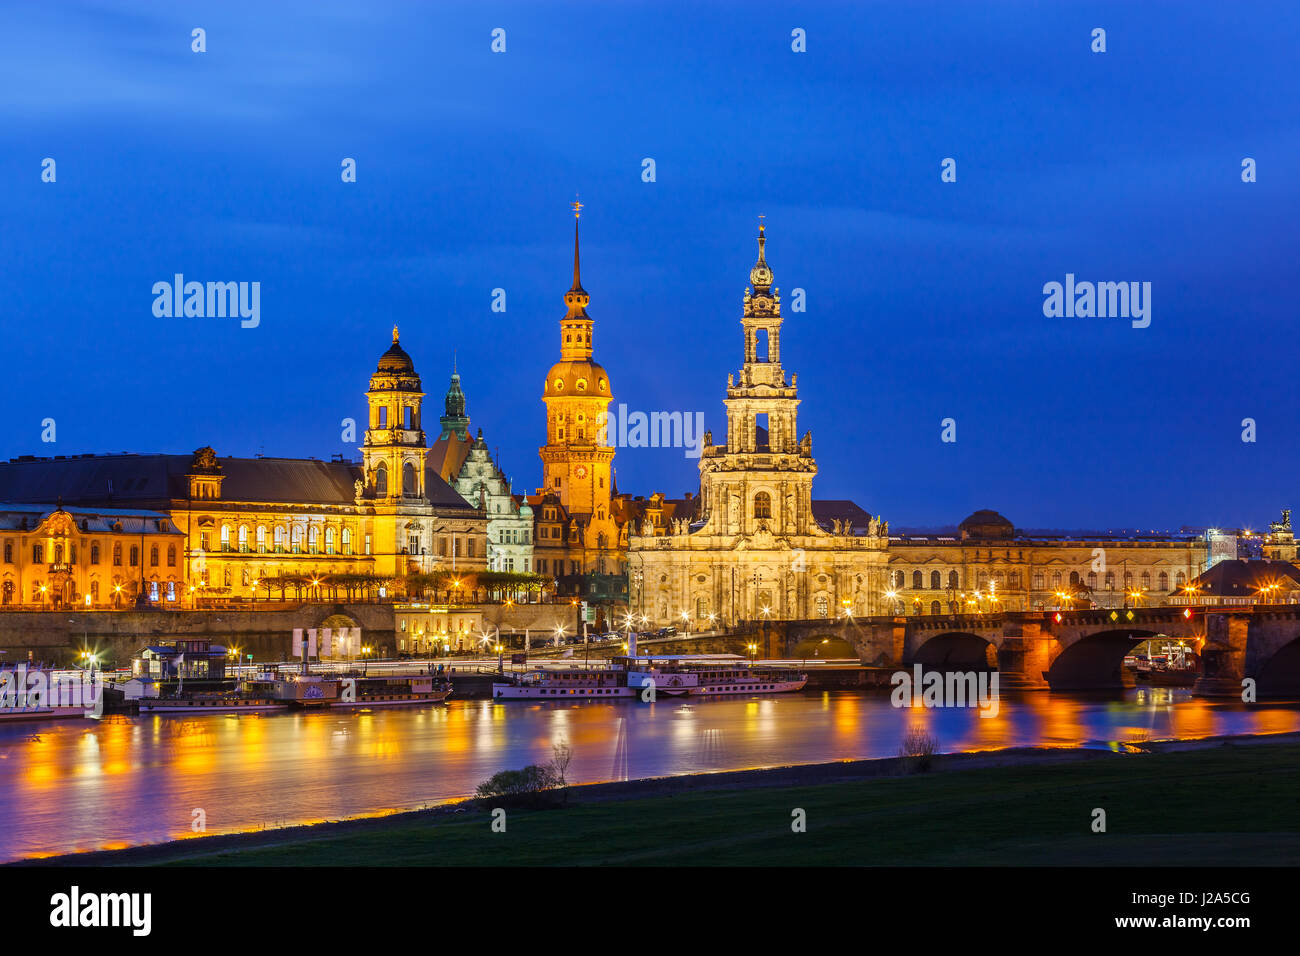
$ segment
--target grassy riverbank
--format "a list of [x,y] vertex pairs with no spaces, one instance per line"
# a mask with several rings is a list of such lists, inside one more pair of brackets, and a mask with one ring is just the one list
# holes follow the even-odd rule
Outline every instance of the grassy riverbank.
[[[1154,748],[1165,752],[1122,754],[1103,751],[1017,751],[940,757],[930,772],[905,775],[895,761],[869,761],[571,788],[568,806],[546,810],[508,810],[506,833],[492,833],[488,809],[470,806],[283,830],[206,838],[46,861],[98,865],[556,865],[1294,865],[1300,862],[1300,816],[1293,807],[1300,788],[1300,744],[1291,736],[1275,742],[1256,739]],[[1106,810],[1107,833],[1091,832],[1093,808]],[[806,811],[807,833],[791,832],[792,810]]]

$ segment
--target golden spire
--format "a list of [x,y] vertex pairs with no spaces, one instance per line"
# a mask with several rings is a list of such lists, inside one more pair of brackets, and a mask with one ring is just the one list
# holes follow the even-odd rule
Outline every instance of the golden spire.
[[399,335],[398,326],[395,324],[392,331],[393,341],[394,344],[397,344],[399,340]]

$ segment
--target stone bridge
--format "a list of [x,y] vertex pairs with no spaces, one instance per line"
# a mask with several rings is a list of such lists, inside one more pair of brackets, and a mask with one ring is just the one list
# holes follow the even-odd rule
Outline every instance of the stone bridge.
[[1254,678],[1260,697],[1300,696],[1300,605],[1256,605],[1252,606],[1191,608],[1167,607],[939,616],[901,616],[852,619],[760,622],[753,627],[762,657],[799,658],[854,656],[865,664],[890,667],[920,664],[955,669],[999,668],[1002,688],[1075,690],[1114,689],[1125,685],[1123,658],[1134,645],[1153,637],[1181,638],[1192,642],[1202,658],[1203,671],[1195,687],[1197,694],[1241,698],[1243,678]]

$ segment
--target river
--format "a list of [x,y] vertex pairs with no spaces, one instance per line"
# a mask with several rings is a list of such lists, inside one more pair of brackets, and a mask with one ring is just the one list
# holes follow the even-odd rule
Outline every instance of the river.
[[568,782],[581,783],[896,755],[905,732],[919,726],[935,737],[942,752],[969,751],[1029,745],[1107,747],[1117,741],[1300,731],[1297,705],[1247,705],[1196,700],[1187,690],[1143,687],[1106,698],[1044,693],[1002,697],[997,717],[981,718],[977,709],[894,709],[887,694],[842,691],[731,699],[556,703],[465,701],[367,711],[326,711],[249,715],[161,716],[10,722],[0,725],[0,861],[193,837],[196,811],[202,811],[208,835],[416,808],[471,795],[476,785],[496,771],[549,761],[554,743],[565,741],[573,748]]

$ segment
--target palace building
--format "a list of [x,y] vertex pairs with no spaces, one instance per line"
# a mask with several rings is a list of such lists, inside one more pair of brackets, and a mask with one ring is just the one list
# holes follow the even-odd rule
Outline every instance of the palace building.
[[[811,488],[817,471],[810,432],[797,438],[797,376],[787,378],[781,363],[781,301],[765,256],[765,229],[760,225],[758,261],[751,271],[741,319],[744,361],[738,375],[729,375],[725,401],[727,428],[726,444],[716,445],[707,431],[699,463],[700,495],[667,522],[645,522],[629,540],[630,612],[656,623],[690,622],[697,627],[760,619],[804,619],[887,614],[942,614],[1080,606],[1166,603],[1206,567],[1206,541],[1200,536],[1087,535],[1063,537],[1025,535],[995,511],[975,512],[951,535],[891,535],[887,523],[847,501],[814,501]],[[1292,558],[1296,552],[1287,515],[1270,537],[1276,556]]]
[[424,396],[419,377],[394,328],[391,346],[381,357],[367,390],[368,420],[359,463],[336,456],[333,460],[219,457],[208,447],[189,455],[137,454],[22,457],[0,465],[0,601],[38,605],[119,606],[123,601],[188,602],[200,597],[241,599],[371,594],[406,575],[443,569],[473,571],[488,566],[487,513],[453,489],[430,460],[421,417]]

